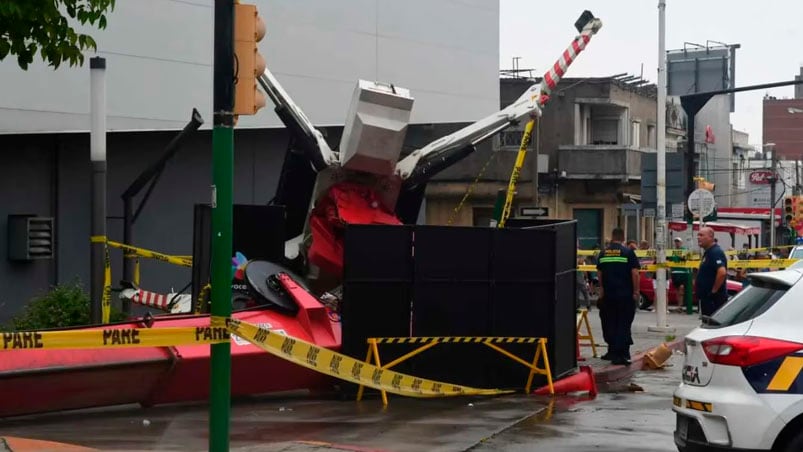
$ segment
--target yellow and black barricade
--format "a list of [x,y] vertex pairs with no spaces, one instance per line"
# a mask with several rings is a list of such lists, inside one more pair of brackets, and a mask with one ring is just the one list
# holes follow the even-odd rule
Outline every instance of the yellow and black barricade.
[[[590,345],[593,353],[593,357],[596,358],[597,354],[596,346],[588,316],[588,310],[583,308],[584,309],[578,309],[576,317],[577,347]],[[587,341],[589,342],[582,342]]]
[[[380,337],[367,339],[368,349],[365,363],[370,364],[373,358],[375,366],[380,369],[387,370],[439,344],[444,343],[454,344],[459,343],[475,343],[483,344],[503,355],[525,366],[530,369],[524,392],[529,394],[534,376],[538,374],[546,376],[550,393],[554,394],[552,375],[546,348],[547,339],[542,337],[481,337]],[[378,344],[423,344],[420,346],[383,366],[381,362]],[[528,362],[496,344],[536,344],[536,350],[532,362]],[[389,405],[385,389],[380,389],[383,405]],[[364,386],[360,385],[357,395],[357,401],[361,400],[364,393]],[[543,362],[543,367],[538,366],[539,362]]]

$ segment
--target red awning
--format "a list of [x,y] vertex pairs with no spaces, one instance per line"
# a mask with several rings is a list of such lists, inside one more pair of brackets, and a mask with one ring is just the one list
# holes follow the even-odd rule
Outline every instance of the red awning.
[[[710,227],[716,232],[724,232],[732,234],[755,235],[760,234],[760,227],[748,227],[732,223],[709,222],[704,225]],[[687,222],[674,221],[669,222],[669,229],[673,231],[686,231],[688,226]],[[700,222],[695,222],[693,225],[693,230],[699,230],[700,226]]]

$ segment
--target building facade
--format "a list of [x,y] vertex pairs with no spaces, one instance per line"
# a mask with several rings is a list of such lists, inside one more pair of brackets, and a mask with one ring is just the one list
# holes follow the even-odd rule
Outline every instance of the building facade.
[[[315,125],[321,126],[333,148],[337,146],[351,96],[358,79],[379,80],[410,89],[415,100],[405,150],[415,149],[461,125],[481,118],[498,110],[499,3],[482,0],[408,1],[366,0],[274,2],[255,0],[269,31],[259,46],[269,68]],[[98,42],[98,52],[107,62],[108,161],[107,226],[109,239],[122,242],[122,193],[138,174],[158,159],[164,147],[189,120],[192,109],[196,107],[206,121],[170,162],[134,226],[137,246],[177,255],[191,254],[193,205],[211,201],[211,167],[213,0],[139,0],[117,3],[105,31],[85,30]],[[0,150],[3,160],[0,170],[0,251],[0,324],[4,323],[30,299],[53,285],[78,279],[87,287],[89,276],[90,194],[89,129],[89,67],[52,69],[37,61],[23,72],[12,57],[0,62]],[[272,198],[289,138],[269,105],[253,117],[240,117],[235,135],[235,203],[265,204]],[[9,260],[8,219],[19,214],[53,219],[53,257],[28,261]],[[190,270],[153,262],[143,262],[142,280],[148,289],[163,292],[182,289],[190,280]],[[113,281],[120,280],[120,254],[112,251]]]
[[[578,238],[583,249],[601,245],[615,226],[626,228],[628,239],[649,239],[647,231],[653,230],[650,222],[641,220],[640,215],[627,215],[626,206],[640,203],[641,155],[655,150],[656,132],[656,91],[654,85],[633,84],[611,77],[595,78],[564,78],[554,91],[535,132],[532,145],[537,151],[538,159],[530,152],[518,182],[513,215],[517,215],[520,207],[533,206],[548,208],[548,218],[573,218],[578,220]],[[488,225],[498,193],[506,188],[519,146],[523,127],[517,127],[502,132],[496,140],[467,158],[464,162],[440,175],[427,189],[427,222],[431,224]],[[515,78],[501,80],[500,91],[502,108],[512,102],[537,80]],[[469,190],[467,201],[460,203]]]

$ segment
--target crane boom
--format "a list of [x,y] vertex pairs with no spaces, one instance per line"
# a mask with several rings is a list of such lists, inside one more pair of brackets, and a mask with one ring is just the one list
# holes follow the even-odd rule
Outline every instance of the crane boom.
[[[548,100],[550,95],[561,79],[570,65],[585,48],[591,38],[602,26],[601,21],[593,16],[589,11],[584,11],[575,25],[579,33],[573,40],[561,56],[543,76],[539,87],[541,95],[537,98],[537,105],[539,114]],[[535,123],[536,116],[531,114],[531,118],[526,125],[520,147],[511,174],[501,215],[497,222],[498,227],[503,228],[511,213],[517,182],[526,157],[527,150]]]
[[573,39],[571,44],[563,53],[561,57],[545,75],[539,85],[534,84],[514,102],[503,110],[490,115],[451,134],[443,137],[411,153],[396,165],[396,173],[404,182],[413,176],[415,180],[414,185],[425,181],[439,172],[472,152],[476,144],[528,116],[540,116],[542,107],[568,67],[585,47],[592,37],[602,27],[602,22],[589,11],[584,11],[574,25],[580,34]]

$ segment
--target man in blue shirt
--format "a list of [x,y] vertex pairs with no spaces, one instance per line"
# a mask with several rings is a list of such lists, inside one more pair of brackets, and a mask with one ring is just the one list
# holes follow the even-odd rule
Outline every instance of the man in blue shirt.
[[698,245],[705,249],[696,278],[696,294],[700,304],[700,315],[710,316],[727,301],[726,279],[727,275],[727,258],[724,252],[715,241],[713,228],[708,227],[701,227],[697,235]]
[[631,326],[635,316],[636,304],[640,298],[639,291],[639,277],[640,263],[633,250],[621,245],[624,238],[624,230],[617,228],[612,231],[611,241],[604,251],[600,251],[597,267],[600,286],[599,298],[603,301],[600,310],[604,338],[608,344],[608,352],[602,359],[610,359],[613,364],[627,365],[631,364],[629,349],[632,343]]

